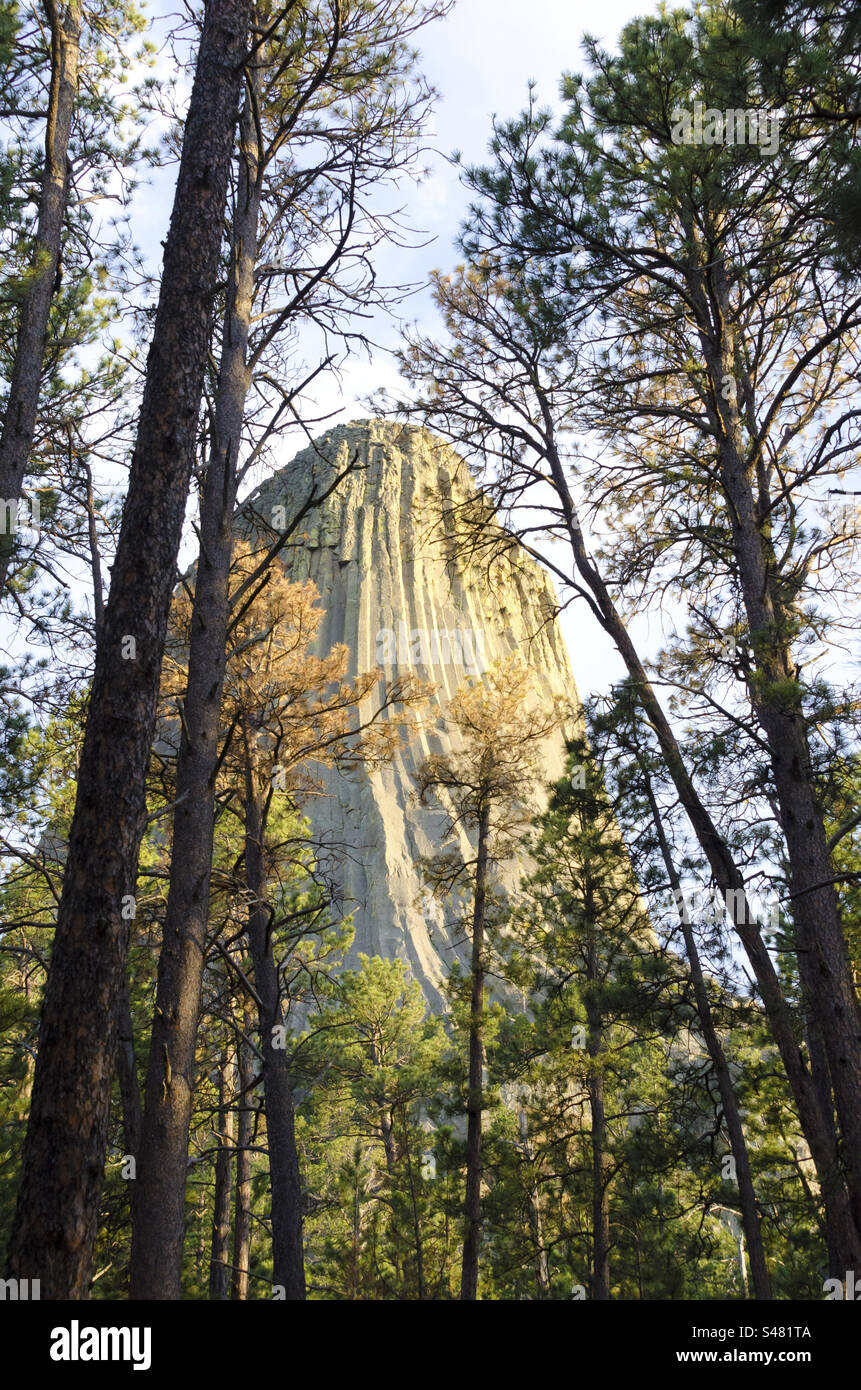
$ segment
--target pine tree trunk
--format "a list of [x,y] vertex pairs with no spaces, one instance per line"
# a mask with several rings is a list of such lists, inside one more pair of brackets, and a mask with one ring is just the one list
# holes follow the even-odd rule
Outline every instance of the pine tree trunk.
[[680,905],[679,914],[700,1026],[717,1082],[734,1161],[745,1236],[756,1300],[771,1300],[773,1296],[763,1245],[761,1227],[747,1145],[736,1096],[725,1054],[716,1030],[695,939],[682,896],[681,884],[664,830],[658,806],[647,773],[644,782],[651,813],[669,882]]
[[424,1266],[424,1248],[417,1190],[417,1183],[411,1148],[408,1106],[402,1107],[403,1149],[410,1195],[416,1265],[417,1287],[417,1297],[419,1301],[424,1301],[426,1294]]
[[[131,1267],[132,1297],[143,1299],[180,1299],[188,1141],[192,1110],[195,1058],[209,906],[222,691],[225,673],[237,463],[249,382],[246,355],[252,308],[260,200],[257,182],[257,139],[250,100],[246,97],[240,127],[241,154],[233,232],[233,256],[216,393],[214,434],[201,495],[201,536],[189,641],[188,674],[178,761],[169,889],[150,1046],[138,1184],[134,1209]],[[172,1077],[171,1086],[163,1085],[168,1059]]]
[[[55,0],[43,0],[51,34],[51,69],[45,137],[45,160],[39,204],[33,259],[21,305],[13,363],[0,441],[0,505],[19,501],[34,439],[48,324],[61,250],[64,220],[67,208],[70,170],[69,141],[77,101],[80,35],[82,14],[81,0],[69,0],[61,12]],[[11,533],[0,534],[0,589],[4,584],[14,542]]]
[[295,1128],[293,1093],[287,1053],[282,1032],[284,1026],[277,969],[273,954],[263,854],[264,825],[261,796],[253,753],[249,753],[246,769],[245,824],[245,854],[246,884],[249,896],[248,940],[254,971],[254,981],[259,1002],[259,1026],[269,1158],[273,1247],[273,1284],[283,1287],[287,1301],[305,1300],[302,1196]]
[[[380,1129],[385,1155],[387,1174],[393,1175],[396,1165],[396,1152],[392,1114],[383,1106],[380,1112]],[[373,1049],[371,1053],[372,1061],[375,1061]]]
[[233,1161],[234,1115],[231,1081],[233,1064],[226,1050],[222,1057],[219,1072],[219,1106],[218,1149],[215,1168],[215,1184],[210,1265],[209,1298],[223,1302],[227,1297],[229,1284],[229,1255],[231,1224],[231,1194]]
[[588,1081],[588,1090],[591,1120],[592,1174],[592,1209],[593,1253],[591,1287],[591,1298],[595,1301],[608,1301],[610,1297],[610,1238],[609,1234],[610,1216],[608,1167],[606,1150],[607,1134],[603,1075],[599,1072],[592,1072]]
[[124,977],[117,1001],[117,1049],[116,1066],[121,1096],[123,1117],[123,1140],[127,1155],[136,1156],[139,1151],[142,1117],[142,1109],[134,1046],[134,1033],[129,994],[128,982]]
[[841,1171],[831,1129],[820,1104],[814,1080],[805,1065],[796,1036],[795,1021],[760,930],[748,910],[743,878],[727,845],[702,802],[692,782],[674,734],[605,582],[589,558],[559,454],[551,443],[546,453],[554,486],[560,500],[577,571],[594,596],[597,614],[604,629],[612,638],[634,684],[636,694],[659,743],[664,762],[698,842],[708,862],[717,885],[728,901],[745,903],[741,921],[736,915],[735,930],[752,967],[772,1034],[794,1098],[800,1124],[811,1153],[823,1198],[829,1249],[834,1262],[829,1269],[837,1277],[861,1264],[861,1229],[855,1219],[848,1188]]
[[41,1280],[43,1298],[87,1297],[102,1185],[115,1038],[114,1005],[127,959],[128,927],[122,916],[123,898],[134,895],[139,849],[145,823],[145,777],[153,735],[163,647],[196,438],[241,77],[251,0],[211,0],[207,6],[187,120],[138,431],[102,637],[97,650],[67,863],[42,1016],[39,1053],[10,1254],[11,1274]]
[[[804,1034],[810,1060],[810,1069],[829,1143],[835,1156],[838,1152],[838,1144],[830,1076],[822,1031],[813,1025],[813,1020],[808,1016],[805,1021]],[[846,1269],[855,1267],[846,1263],[846,1258],[841,1252],[839,1241],[835,1244],[835,1232],[826,1212],[825,1233],[828,1250],[828,1267],[831,1274],[839,1269],[841,1278]]]
[[[252,1047],[243,1042],[239,1044],[237,1065],[239,1099],[236,1168],[236,1185],[233,1256],[233,1278],[231,1288],[231,1300],[247,1301],[251,1250],[251,1157],[250,1148],[253,1132],[254,1114],[251,1102],[251,1089],[254,1078],[254,1059]],[[253,1012],[250,1002],[246,1002],[243,1017],[243,1030],[249,1037],[253,1026]]]
[[[539,1194],[537,1190],[527,1193],[528,1218],[531,1237],[535,1254],[535,1267],[537,1286],[541,1296],[546,1296],[550,1290],[550,1282],[548,1260],[543,1238],[543,1226]],[[528,1136],[528,1119],[525,1111],[521,1110],[519,1116],[519,1123],[522,1139],[523,1152],[530,1165],[534,1162],[534,1150]]]
[[[603,1067],[597,1060],[601,1054],[603,1035],[601,1014],[590,989],[587,996],[587,1053],[590,1059],[587,1083],[590,1111],[592,1166],[592,1223],[593,1251],[590,1295],[593,1301],[610,1301],[610,1185]],[[598,977],[598,957],[594,943],[589,944],[587,960],[587,980],[594,985]],[[587,894],[587,916],[591,907]]]
[[465,1209],[466,1231],[463,1249],[460,1300],[477,1300],[479,1253],[481,1231],[481,1156],[483,1093],[483,1059],[484,977],[483,948],[485,923],[488,852],[489,812],[484,807],[479,815],[471,959],[471,1004],[469,1034],[468,1093]]
[[[791,616],[772,593],[776,577],[766,555],[751,481],[742,449],[737,414],[731,402],[723,402],[726,431],[720,441],[722,479],[732,526],[735,556],[756,668],[756,678],[750,685],[753,706],[768,745],[783,835],[787,847],[797,963],[812,1029],[822,1034],[843,1144],[841,1154],[856,1226],[861,1231],[861,1021],[835,888],[823,814],[816,791],[796,667],[787,637]],[[723,372],[732,365],[729,356],[721,357],[714,369]]]

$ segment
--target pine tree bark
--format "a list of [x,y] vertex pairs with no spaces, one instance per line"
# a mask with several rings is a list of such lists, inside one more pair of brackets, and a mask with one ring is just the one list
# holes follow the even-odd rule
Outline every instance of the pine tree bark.
[[273,1251],[273,1283],[284,1288],[286,1301],[305,1300],[302,1193],[295,1130],[293,1091],[286,1048],[278,971],[274,958],[263,851],[264,817],[255,753],[250,747],[246,764],[245,825],[244,849],[247,892],[249,896],[248,939],[258,1000],[258,1018],[263,1067],[263,1083],[269,1157]]
[[134,895],[139,848],[145,824],[145,776],[153,734],[161,664],[178,549],[194,454],[241,78],[251,0],[211,0],[207,6],[187,120],[138,431],[102,637],[97,652],[65,876],[42,1015],[39,1052],[9,1262],[12,1275],[40,1279],[43,1298],[87,1297],[103,1176],[111,1076],[116,1036],[114,1002],[126,964],[128,929],[122,915],[123,898]]
[[[195,1058],[209,909],[222,692],[226,667],[230,572],[233,549],[233,517],[237,488],[237,464],[250,376],[247,364],[248,334],[251,320],[260,207],[257,142],[251,97],[246,97],[240,124],[240,160],[233,230],[233,255],[216,392],[214,431],[201,495],[200,542],[189,642],[188,671],[177,772],[169,887],[148,1064],[141,1149],[133,1221],[131,1285],[133,1299],[180,1299],[188,1144],[193,1098]],[[164,1085],[168,1064],[172,1081]]]
[[234,1113],[231,1080],[234,1064],[225,1050],[219,1069],[219,1104],[218,1149],[215,1167],[215,1180],[210,1267],[209,1296],[211,1300],[223,1301],[227,1298],[229,1283],[229,1249],[230,1245],[234,1123]]
[[142,1117],[141,1095],[138,1079],[134,1045],[134,1032],[127,979],[124,978],[117,1001],[117,1043],[116,1066],[122,1103],[123,1121],[123,1141],[128,1155],[136,1156],[139,1151]]
[[[251,1089],[254,1079],[254,1057],[252,1048],[247,1042],[240,1042],[237,1061],[239,1106],[238,1111],[233,1259],[233,1277],[231,1287],[231,1300],[244,1302],[248,1297],[251,1245],[251,1147],[255,1114],[251,1102]],[[253,1013],[250,1002],[246,1001],[243,1014],[243,1032],[249,1037],[253,1026]]]
[[[830,1147],[837,1164],[838,1143],[831,1083],[824,1043],[820,1030],[814,1026],[812,1018],[808,1014],[804,1024],[804,1036],[808,1051],[811,1074],[817,1094],[819,1106]],[[824,1232],[828,1248],[828,1269],[832,1274],[839,1270],[841,1278],[847,1268],[855,1268],[851,1264],[847,1265],[845,1258],[841,1252],[838,1237],[826,1214]]]
[[[21,304],[14,357],[0,441],[0,500],[19,503],[34,439],[49,318],[62,245],[63,225],[67,208],[70,170],[69,145],[79,86],[79,54],[82,13],[81,0],[71,0],[61,9],[55,0],[43,0],[51,35],[51,67],[45,139],[45,158],[36,229],[33,263]],[[0,535],[0,588],[4,585],[13,547],[12,531]]]
[[465,1210],[466,1230],[462,1256],[460,1300],[477,1300],[481,1216],[483,1077],[484,961],[483,957],[488,859],[489,809],[482,807],[479,816],[472,931],[470,1024],[469,1029],[468,1088]]

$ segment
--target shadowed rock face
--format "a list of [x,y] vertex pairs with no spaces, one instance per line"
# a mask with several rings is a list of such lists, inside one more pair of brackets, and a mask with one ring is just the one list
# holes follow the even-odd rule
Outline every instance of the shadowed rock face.
[[[380,666],[388,680],[411,673],[437,687],[422,729],[387,768],[374,773],[324,774],[328,793],[305,808],[343,895],[343,911],[354,911],[353,960],[360,952],[407,960],[433,1008],[442,1008],[440,986],[453,956],[455,930],[446,928],[444,909],[425,893],[417,863],[439,847],[442,816],[416,802],[412,774],[426,755],[457,749],[444,715],[449,700],[462,681],[517,653],[533,670],[546,697],[561,695],[576,704],[577,696],[565,646],[554,616],[557,606],[549,580],[537,564],[516,547],[492,564],[462,539],[462,516],[483,506],[464,462],[449,446],[422,428],[380,421],[362,421],[332,429],[270,479],[243,504],[240,527],[257,529],[255,515],[277,529],[290,520],[315,487],[319,495],[354,457],[360,466],[298,528],[308,536],[283,552],[286,572],[295,580],[314,580],[325,612],[316,647],[321,655],[340,642],[349,647],[351,676]],[[562,734],[546,742],[545,778],[553,781],[564,768]],[[525,797],[541,801],[538,789],[525,789]]]

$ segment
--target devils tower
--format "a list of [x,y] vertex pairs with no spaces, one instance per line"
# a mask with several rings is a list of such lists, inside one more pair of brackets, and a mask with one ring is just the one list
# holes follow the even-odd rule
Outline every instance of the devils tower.
[[[322,856],[330,855],[344,910],[353,912],[355,935],[352,952],[405,959],[434,1009],[442,1006],[440,987],[452,960],[454,948],[442,909],[424,890],[417,862],[439,846],[439,814],[416,803],[412,773],[427,755],[457,748],[444,716],[448,702],[462,680],[481,675],[493,662],[516,656],[534,671],[542,697],[563,696],[576,707],[577,695],[565,645],[556,620],[557,602],[547,574],[521,549],[464,544],[464,519],[484,506],[464,460],[443,441],[421,427],[369,419],[336,427],[308,446],[243,502],[238,525],[245,531],[291,517],[310,495],[322,495],[351,463],[354,469],[302,523],[301,544],[285,549],[283,564],[291,579],[314,581],[325,613],[316,644],[321,655],[340,642],[349,647],[351,676],[379,667],[389,680],[411,674],[435,687],[422,729],[382,771],[325,774],[327,795],[306,807]],[[546,782],[559,777],[565,764],[562,733],[546,741],[543,760]],[[543,796],[539,787],[523,789],[538,807]],[[482,524],[488,538],[495,523],[488,512]]]

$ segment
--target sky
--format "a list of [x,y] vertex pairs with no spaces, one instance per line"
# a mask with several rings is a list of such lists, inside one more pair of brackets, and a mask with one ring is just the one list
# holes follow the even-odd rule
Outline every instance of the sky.
[[[612,49],[624,23],[657,7],[645,0],[604,0],[600,8],[575,0],[458,0],[447,17],[429,25],[416,36],[421,71],[438,94],[428,126],[421,163],[430,171],[419,185],[403,179],[395,194],[381,194],[403,208],[405,222],[413,231],[410,249],[380,248],[375,262],[381,283],[415,285],[415,291],[400,308],[401,317],[430,332],[440,329],[426,286],[431,269],[450,270],[458,260],[455,239],[468,200],[449,157],[457,149],[467,164],[485,160],[494,114],[504,118],[516,116],[526,103],[528,81],[536,81],[539,105],[557,105],[561,74],[582,69],[581,38],[587,30]],[[400,382],[391,354],[400,339],[400,326],[394,318],[377,317],[372,328],[376,345],[370,360],[359,355],[347,364],[340,377],[316,393],[314,414],[332,414],[324,427],[373,414],[368,397],[381,388],[397,388]],[[612,645],[580,603],[564,612],[561,619],[581,697],[606,690],[624,671]],[[162,248],[172,206],[177,167],[173,162],[151,173],[132,197],[129,230],[156,285],[161,268]],[[179,14],[176,0],[143,0],[142,9],[151,22],[149,35],[158,51],[156,72],[179,78],[179,92],[190,92],[194,35],[186,22],[184,36],[171,40],[187,13]],[[276,466],[283,468],[306,441],[301,432],[285,433],[274,452]],[[178,559],[182,570],[193,561],[197,546],[189,527]],[[632,626],[644,652],[655,648],[645,617]],[[21,636],[4,622],[1,644],[12,657]],[[86,581],[69,574],[72,593],[89,606]],[[145,139],[155,144],[167,125],[155,117]],[[258,470],[247,481],[243,496],[263,480]],[[123,485],[119,473],[112,485]]]
[[[658,7],[643,0],[604,0],[599,4],[560,0],[460,0],[446,19],[428,27],[419,37],[423,71],[439,94],[432,118],[433,143],[439,153],[431,160],[432,176],[410,196],[411,219],[433,239],[427,248],[411,257],[405,278],[426,278],[430,268],[451,269],[458,259],[454,242],[467,200],[456,173],[446,156],[459,149],[466,163],[481,163],[486,155],[493,116],[514,117],[525,105],[528,81],[536,82],[539,105],[557,104],[561,74],[583,68],[582,35],[587,31],[612,49],[623,24]],[[580,602],[563,612],[561,620],[581,696],[604,691],[625,672],[612,644]],[[377,353],[370,364],[358,361],[344,378],[344,393],[349,401],[344,419],[367,414],[361,396],[398,377],[384,353]],[[403,312],[426,329],[437,322],[427,297],[418,295]],[[644,651],[654,647],[658,636],[645,617],[631,629]],[[394,329],[388,341],[398,338]]]
[[[557,105],[561,74],[582,67],[581,37],[588,30],[612,47],[621,28],[630,19],[651,9],[648,0],[610,0],[602,6],[600,27],[595,23],[594,5],[553,0],[460,0],[445,19],[429,25],[417,36],[421,69],[438,94],[428,131],[430,178],[405,194],[408,218],[429,244],[411,253],[383,255],[379,262],[392,281],[425,281],[431,268],[450,269],[458,258],[454,242],[466,205],[466,196],[449,156],[458,150],[466,164],[482,163],[486,156],[494,117],[515,117],[526,104],[528,81],[536,81],[539,105]],[[397,379],[383,353],[370,366],[357,360],[345,381],[344,394],[357,400],[380,384],[381,373],[394,383]],[[428,297],[417,294],[401,311],[424,326],[434,321]],[[381,341],[395,343],[398,333],[392,330]]]
[[[409,250],[384,249],[376,258],[381,281],[416,285],[416,291],[400,308],[402,317],[427,331],[439,327],[429,295],[421,290],[433,268],[448,270],[457,262],[455,239],[467,200],[449,156],[458,149],[466,163],[481,163],[486,156],[493,116],[512,117],[524,107],[529,80],[536,82],[539,105],[557,105],[560,76],[583,67],[581,40],[587,30],[612,49],[624,23],[657,7],[645,0],[604,0],[600,7],[576,0],[459,0],[446,18],[428,25],[417,37],[421,70],[438,94],[429,124],[423,163],[430,174],[418,187],[405,180],[396,195],[420,245]],[[382,387],[397,387],[399,380],[390,353],[400,339],[397,321],[377,319],[373,327],[377,346],[370,361],[359,355],[344,369],[338,386],[333,382],[315,395],[320,412],[338,412],[329,425],[372,415],[367,397]],[[622,663],[591,615],[577,602],[560,618],[581,696],[602,691],[624,674]],[[171,206],[176,167],[160,170],[134,201],[132,231],[153,272],[157,273]],[[299,433],[287,433],[276,451],[277,466],[285,466],[305,441]],[[154,17],[156,38],[176,19],[172,7],[156,1],[146,11]],[[645,618],[633,630],[645,651],[655,644]],[[194,546],[190,535],[180,554],[181,567],[193,560]],[[251,491],[263,478],[256,472],[243,492]],[[173,52],[164,51],[160,62],[175,63]]]

